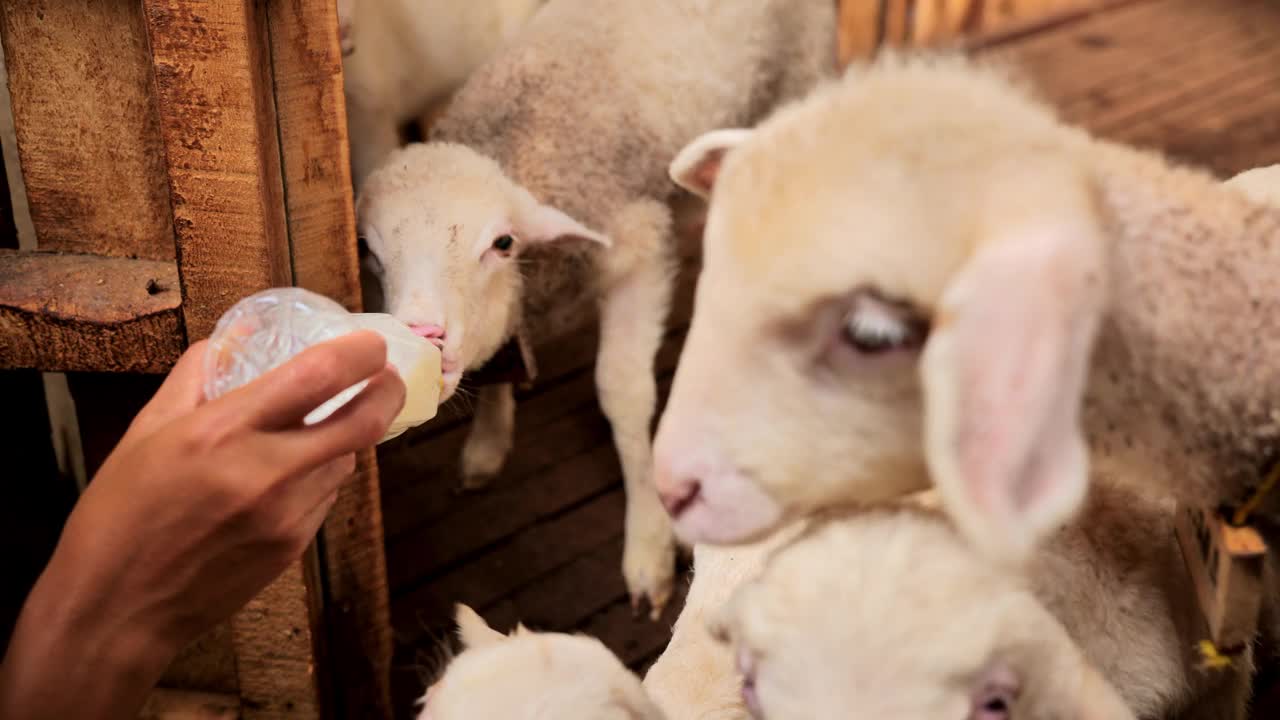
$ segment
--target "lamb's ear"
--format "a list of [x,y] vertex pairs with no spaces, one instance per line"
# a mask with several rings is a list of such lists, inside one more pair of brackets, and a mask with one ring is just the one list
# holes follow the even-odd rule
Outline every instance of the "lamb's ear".
[[476,612],[466,605],[458,604],[455,609],[455,621],[458,627],[459,636],[465,649],[471,649],[488,646],[505,639],[505,636],[490,627]]
[[531,243],[544,243],[567,239],[576,238],[598,243],[609,248],[612,244],[610,238],[587,227],[567,214],[549,205],[540,204],[532,200],[516,221],[517,233],[523,241]]
[[1102,231],[1087,201],[1088,212],[1040,215],[1025,212],[1013,231],[986,238],[945,288],[921,362],[924,393],[926,458],[943,503],[965,536],[998,561],[1024,562],[1038,541],[1072,516],[1085,497],[1087,486],[1087,452],[1079,419],[1087,370],[1106,292]]
[[705,199],[709,198],[723,158],[727,152],[747,139],[753,131],[748,129],[722,129],[706,133],[697,138],[681,150],[670,164],[668,172],[672,180],[679,186]]

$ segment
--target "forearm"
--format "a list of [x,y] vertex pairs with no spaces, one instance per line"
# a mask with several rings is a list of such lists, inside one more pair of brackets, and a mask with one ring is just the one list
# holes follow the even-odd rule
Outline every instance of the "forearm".
[[0,667],[0,717],[9,720],[36,720],[70,718],[102,719],[134,718],[176,651],[147,628],[129,618],[114,618],[101,598],[85,592],[56,567],[56,558],[36,585],[25,604]]

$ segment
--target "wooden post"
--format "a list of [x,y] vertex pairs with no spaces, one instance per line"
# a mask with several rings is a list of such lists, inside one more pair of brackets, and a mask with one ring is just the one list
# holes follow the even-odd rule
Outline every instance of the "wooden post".
[[[286,208],[295,284],[328,296],[355,312],[361,304],[338,19],[333,0],[297,0],[268,3],[274,86],[282,156]],[[391,719],[390,673],[392,646],[387,575],[384,550],[380,491],[374,451],[359,453],[357,474],[344,486],[323,528],[318,569],[324,583],[323,627],[326,631],[323,669],[338,674],[340,695],[332,700],[345,717]]]

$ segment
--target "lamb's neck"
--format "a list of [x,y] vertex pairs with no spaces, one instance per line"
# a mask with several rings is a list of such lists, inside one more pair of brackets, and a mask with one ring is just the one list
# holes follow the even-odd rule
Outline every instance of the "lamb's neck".
[[1112,221],[1110,296],[1093,361],[1085,420],[1095,452],[1141,460],[1141,467],[1167,475],[1166,484],[1182,498],[1199,502],[1234,501],[1258,480],[1259,473],[1280,447],[1280,266],[1280,209],[1260,207],[1203,172],[1169,168],[1160,157],[1101,143],[1096,148],[1101,207]]

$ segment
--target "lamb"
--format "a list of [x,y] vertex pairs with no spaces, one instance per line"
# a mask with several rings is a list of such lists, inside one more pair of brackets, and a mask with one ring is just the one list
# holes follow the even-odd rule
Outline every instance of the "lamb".
[[[675,538],[652,484],[651,422],[657,395],[653,367],[672,293],[671,198],[676,190],[665,172],[668,161],[691,138],[722,124],[752,124],[778,102],[799,96],[834,69],[834,4],[827,0],[764,0],[745,4],[699,0],[550,0],[508,46],[477,70],[451,100],[426,143],[400,149],[370,175],[358,201],[359,226],[382,283],[388,311],[443,347],[446,399],[457,390],[463,371],[478,368],[508,341],[537,338],[541,343],[580,327],[590,300],[599,302],[600,336],[596,373],[600,404],[612,427],[628,496],[623,571],[634,605],[648,600],[656,617],[669,597],[674,573]],[[481,387],[461,462],[464,488],[482,487],[501,467],[513,441],[514,401],[510,383]]]
[[1280,298],[1273,279],[1280,262],[1280,212],[1198,170],[1175,167],[1157,155],[1104,142],[1068,126],[997,69],[957,58],[888,55],[779,112],[755,130],[720,130],[695,140],[672,162],[672,175],[693,191],[712,196],[694,317],[655,444],[657,485],[684,541],[735,543],[760,536],[790,518],[833,504],[893,497],[934,483],[963,533],[992,558],[1017,561],[1078,509],[1090,476],[1137,484],[1199,506],[1238,501],[1254,483],[1280,435],[1280,373],[1272,360],[1280,351]]
[[544,0],[477,0],[461,3],[449,0],[340,0],[338,11],[344,55],[343,65],[353,179],[358,190],[364,178],[392,151],[402,145],[400,128],[420,119],[457,89],[471,72],[513,36],[540,6]]
[[860,511],[847,519],[824,519],[805,535],[773,554],[761,576],[738,590],[713,625],[713,634],[733,645],[744,678],[744,697],[754,717],[766,719],[860,717],[970,720],[1157,717],[1132,711],[1109,682],[1106,668],[1093,666],[1065,628],[1020,577],[984,561],[962,542],[939,514],[888,505]]
[[683,608],[672,629],[672,637],[667,647],[644,677],[644,687],[670,720],[747,720],[749,716],[741,697],[741,676],[736,672],[732,652],[712,637],[707,630],[707,619],[716,615],[737,587],[756,576],[763,568],[765,559],[776,549],[797,536],[805,527],[806,521],[802,519],[753,544],[736,547],[725,547],[701,544],[693,548],[693,578]]
[[1242,172],[1229,180],[1224,184],[1239,189],[1256,202],[1280,207],[1280,164],[1252,169]]
[[639,681],[604,645],[592,638],[551,633],[534,633],[520,627],[509,637],[490,628],[472,609],[461,605],[456,609],[459,633],[465,648],[448,666],[443,676],[423,696],[418,720],[538,720],[577,718],[608,720],[664,720],[660,710],[645,693]]

